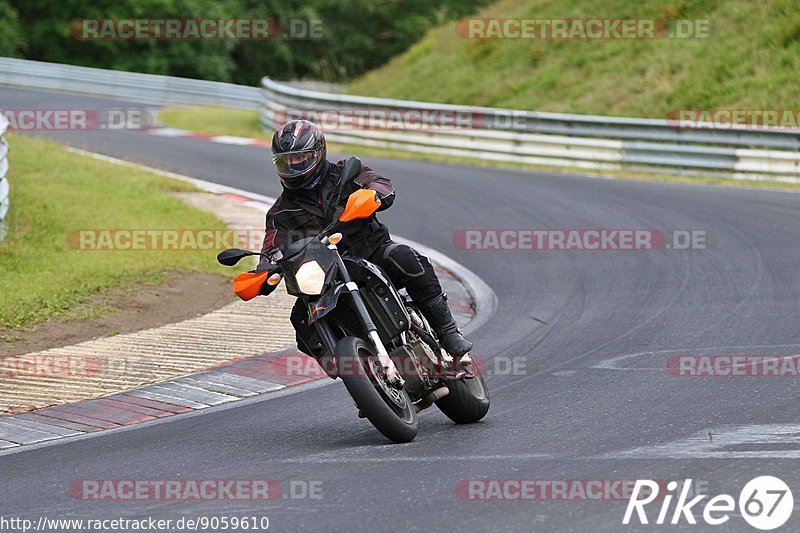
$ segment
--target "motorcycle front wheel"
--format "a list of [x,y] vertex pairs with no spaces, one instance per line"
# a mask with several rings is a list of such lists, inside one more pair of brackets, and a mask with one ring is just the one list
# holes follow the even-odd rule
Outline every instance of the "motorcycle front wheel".
[[379,432],[395,443],[411,442],[417,434],[418,426],[416,411],[405,389],[395,387],[387,382],[382,364],[371,345],[362,339],[350,336],[342,339],[336,344],[335,355],[340,376],[359,409]]

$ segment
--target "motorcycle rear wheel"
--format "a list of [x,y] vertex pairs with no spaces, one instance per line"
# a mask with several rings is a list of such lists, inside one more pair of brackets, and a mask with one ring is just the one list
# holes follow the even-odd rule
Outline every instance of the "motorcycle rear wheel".
[[449,418],[457,424],[465,424],[477,422],[483,418],[489,410],[490,404],[488,389],[481,374],[476,373],[475,377],[463,378],[446,382],[450,392],[447,396],[435,402],[438,408]]

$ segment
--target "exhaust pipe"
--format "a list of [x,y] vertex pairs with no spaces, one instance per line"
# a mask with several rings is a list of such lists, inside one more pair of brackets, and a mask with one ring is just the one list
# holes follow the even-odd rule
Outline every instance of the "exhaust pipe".
[[418,413],[423,410],[431,406],[434,402],[439,400],[445,397],[450,393],[449,389],[446,385],[442,385],[441,387],[433,391],[421,399],[415,406],[416,412]]

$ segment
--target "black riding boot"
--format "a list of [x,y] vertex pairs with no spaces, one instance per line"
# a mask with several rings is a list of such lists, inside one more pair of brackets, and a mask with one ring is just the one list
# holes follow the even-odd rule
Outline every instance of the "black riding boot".
[[464,355],[472,349],[473,344],[464,338],[450,312],[445,294],[442,294],[423,304],[418,304],[421,311],[438,334],[440,342],[445,351],[449,354],[456,357]]

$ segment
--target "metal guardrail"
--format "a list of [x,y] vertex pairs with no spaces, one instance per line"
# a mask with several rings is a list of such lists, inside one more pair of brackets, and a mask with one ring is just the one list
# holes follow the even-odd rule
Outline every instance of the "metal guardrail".
[[9,148],[5,134],[9,125],[7,120],[0,114],[0,242],[4,239],[7,233],[7,229],[5,225],[5,219],[10,206],[10,188],[7,175],[9,168],[8,156]]
[[263,77],[261,84],[260,122],[265,129],[273,129],[285,119],[306,116],[311,119],[325,112],[338,116],[339,123],[358,123],[358,118],[377,112],[383,118],[394,112],[405,115],[429,111],[453,116],[468,114],[473,127],[420,127],[404,128],[375,126],[326,129],[326,137],[338,142],[471,158],[555,166],[600,169],[659,169],[682,173],[723,173],[738,177],[794,182],[800,182],[800,135],[799,131],[755,129],[744,127],[714,128],[712,124],[698,124],[698,128],[680,128],[676,122],[665,120],[547,113],[483,107],[471,107],[327,93],[300,89]]
[[718,129],[702,124],[695,128],[681,128],[667,120],[563,114],[427,103],[322,92],[308,89],[306,84],[286,84],[263,78],[260,88],[166,76],[116,71],[0,57],[0,85],[39,88],[105,96],[158,105],[216,105],[259,108],[262,127],[273,129],[279,119],[312,111],[335,111],[342,115],[394,111],[403,113],[432,111],[452,115],[468,113],[474,122],[472,127],[446,128],[327,128],[326,135],[337,142],[487,160],[594,169],[651,168],[666,169],[670,172],[711,173],[777,181],[800,182],[800,133],[796,130],[758,130],[741,127]]
[[253,108],[259,104],[259,88],[219,82],[93,68],[9,58],[0,58],[0,85],[57,90],[110,97],[155,105],[215,105]]

